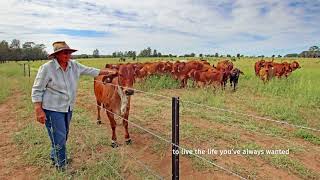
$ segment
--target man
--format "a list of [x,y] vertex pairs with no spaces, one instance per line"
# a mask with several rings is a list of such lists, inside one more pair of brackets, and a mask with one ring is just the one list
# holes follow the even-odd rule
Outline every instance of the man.
[[64,172],[67,158],[66,151],[66,143],[68,135],[70,122],[74,106],[78,82],[81,75],[89,75],[93,77],[100,75],[113,75],[117,72],[113,70],[101,70],[94,68],[85,66],[75,61],[70,60],[71,54],[77,50],[69,48],[69,46],[63,41],[53,42],[54,52],[48,56],[53,59],[42,65],[39,69],[32,88],[32,101],[34,104],[36,117],[37,121],[46,126],[51,143],[51,150],[50,157],[58,170],[63,170]]

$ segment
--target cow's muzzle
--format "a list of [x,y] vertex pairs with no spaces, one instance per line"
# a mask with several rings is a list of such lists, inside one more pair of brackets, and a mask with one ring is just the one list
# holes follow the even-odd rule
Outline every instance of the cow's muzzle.
[[134,90],[130,89],[126,89],[128,90],[125,90],[125,94],[129,96],[134,94]]

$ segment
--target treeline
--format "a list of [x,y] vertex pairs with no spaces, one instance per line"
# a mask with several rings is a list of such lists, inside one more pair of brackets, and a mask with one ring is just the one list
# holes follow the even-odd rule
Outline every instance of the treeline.
[[37,44],[33,42],[26,42],[21,45],[20,40],[17,39],[13,39],[10,44],[6,41],[2,40],[0,44],[0,61],[15,60],[15,61],[28,60],[41,60],[48,59],[48,55],[46,51],[45,50],[45,45],[43,44]]
[[[137,51],[132,50],[128,51],[116,51],[114,52],[110,55],[100,55],[98,48],[93,51],[92,55],[84,54],[78,55],[74,55],[71,57],[75,59],[86,58],[118,58],[122,59],[127,58],[131,58],[134,60],[135,60],[139,57],[177,57],[177,55],[169,54],[163,54],[155,49],[152,50],[149,46],[148,48],[141,50],[138,54]],[[193,58],[195,56],[194,52],[193,54]]]
[[304,51],[299,54],[298,53],[294,53],[285,55],[285,57],[296,57],[311,58],[319,58],[320,56],[320,48],[317,46],[312,46],[306,51]]
[[137,56],[140,57],[177,57],[177,55],[168,54],[164,54],[160,52],[155,49],[152,50],[150,47],[147,47],[147,48],[140,51],[138,55],[136,51],[123,51],[125,52],[119,51],[113,52],[111,56],[114,57],[132,57],[134,60]]

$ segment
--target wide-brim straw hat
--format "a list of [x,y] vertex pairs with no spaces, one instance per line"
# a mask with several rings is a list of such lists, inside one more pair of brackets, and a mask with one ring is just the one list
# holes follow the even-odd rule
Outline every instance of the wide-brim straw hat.
[[55,54],[56,54],[61,51],[70,51],[70,53],[72,53],[78,50],[74,49],[72,49],[67,45],[65,41],[58,41],[53,43],[53,48],[54,52],[48,55],[49,58],[53,58]]

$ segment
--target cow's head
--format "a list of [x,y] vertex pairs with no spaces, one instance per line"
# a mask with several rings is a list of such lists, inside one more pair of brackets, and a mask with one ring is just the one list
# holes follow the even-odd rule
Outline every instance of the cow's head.
[[262,68],[266,62],[265,60],[259,60],[261,61],[257,61],[259,62],[257,63],[260,68]]
[[265,62],[262,64],[264,68],[269,69],[273,67],[273,62]]
[[176,67],[176,69],[174,69],[175,73],[179,73],[183,71],[183,70],[186,65],[186,63],[184,62],[180,62],[182,63],[178,63]]
[[239,77],[240,74],[244,75],[244,74],[240,69],[236,68],[231,71],[231,76],[234,77]]
[[293,71],[299,68],[301,68],[301,67],[297,61],[295,61],[291,63],[290,66],[291,67]]
[[164,71],[167,72],[171,72],[173,67],[173,63],[168,61],[165,63],[165,66]]
[[105,69],[109,71],[109,74],[104,76],[102,79],[103,84],[111,83],[112,82],[114,78],[118,76],[118,71],[117,69],[105,68]]
[[134,70],[133,65],[129,64],[125,64],[127,65],[122,65],[119,67],[118,76],[118,83],[120,87],[122,92],[126,95],[129,96],[134,94],[134,90],[132,89],[134,81]]

